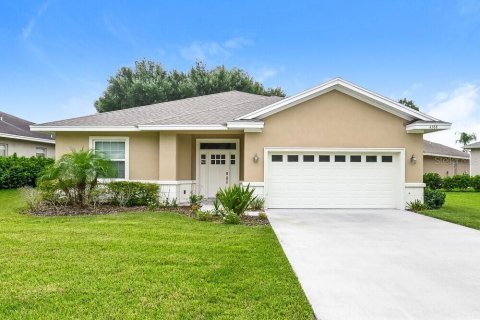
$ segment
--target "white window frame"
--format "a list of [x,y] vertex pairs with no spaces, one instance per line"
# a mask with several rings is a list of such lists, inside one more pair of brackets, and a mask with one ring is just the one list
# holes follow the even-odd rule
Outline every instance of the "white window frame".
[[95,150],[95,142],[124,142],[125,144],[125,177],[123,178],[117,178],[101,179],[101,181],[120,181],[129,180],[129,137],[123,136],[90,136],[89,139],[89,147],[91,150]]
[[0,145],[3,145],[5,149],[5,155],[3,156],[7,157],[8,155],[8,144],[6,143],[0,143]]
[[46,147],[37,146],[36,148],[35,146],[35,156],[38,157],[39,157],[39,154],[38,150],[41,149],[43,150],[43,157],[46,158],[47,158],[47,151],[48,151]]

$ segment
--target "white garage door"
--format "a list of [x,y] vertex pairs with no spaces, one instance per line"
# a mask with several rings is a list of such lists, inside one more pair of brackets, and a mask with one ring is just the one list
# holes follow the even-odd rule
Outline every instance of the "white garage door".
[[400,189],[400,161],[398,153],[374,153],[358,152],[354,153],[338,152],[329,153],[311,152],[269,152],[268,156],[266,189],[267,206],[271,208],[398,208]]

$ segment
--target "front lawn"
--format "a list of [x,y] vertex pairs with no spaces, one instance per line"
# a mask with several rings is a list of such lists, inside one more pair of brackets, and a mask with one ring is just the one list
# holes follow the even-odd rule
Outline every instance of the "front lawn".
[[37,217],[15,213],[23,204],[17,191],[0,191],[0,319],[237,319],[312,319],[312,310],[271,228],[267,226],[253,227],[207,223],[170,213],[132,213],[96,216],[52,217]]
[[429,210],[421,212],[423,214],[440,219],[472,228],[480,230],[480,192],[448,192],[444,206],[440,209],[436,210]]

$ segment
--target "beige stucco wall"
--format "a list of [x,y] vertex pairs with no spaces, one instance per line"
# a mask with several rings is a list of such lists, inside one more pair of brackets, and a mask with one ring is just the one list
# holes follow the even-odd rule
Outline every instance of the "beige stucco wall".
[[119,133],[97,132],[56,132],[56,139],[57,146],[56,151],[56,157],[58,158],[62,155],[69,152],[72,148],[78,150],[82,148],[89,149],[89,136],[108,136],[129,137],[129,178],[135,180],[158,180],[159,174],[159,136],[158,132],[151,132],[133,133],[125,132]]
[[455,175],[456,174],[460,174],[469,173],[470,169],[470,165],[469,160],[463,159],[457,159],[445,157],[431,156],[424,156],[424,173],[428,173],[432,172],[437,173],[442,177]]
[[480,149],[472,149],[471,152],[471,175],[480,175]]
[[195,132],[187,134],[176,132],[107,133],[99,132],[57,132],[57,147],[56,156],[59,157],[73,149],[89,148],[89,137],[94,136],[108,136],[129,137],[129,178],[135,180],[159,180],[164,181],[187,180],[196,180],[196,139],[227,138],[240,140],[240,180],[243,176],[243,168],[242,164],[243,154],[242,148],[243,142],[243,135],[238,132],[212,133],[214,132]]
[[36,147],[47,148],[47,157],[51,158],[55,157],[55,144],[50,144],[38,142],[28,141],[16,139],[2,138],[0,136],[0,144],[7,144],[7,155],[12,155],[15,153],[19,156],[31,157],[36,155]]
[[[263,157],[264,147],[311,147],[326,148],[330,147],[349,148],[405,148],[406,166],[406,182],[423,182],[423,134],[407,134],[405,126],[405,120],[360,101],[337,91],[333,91],[326,94],[310,100],[266,118],[263,133],[245,133],[244,167],[245,173],[244,180],[248,182],[260,182],[264,180],[264,161]],[[417,164],[411,164],[410,158],[413,153],[417,156]],[[254,163],[252,159],[255,153],[260,157],[260,161]]]

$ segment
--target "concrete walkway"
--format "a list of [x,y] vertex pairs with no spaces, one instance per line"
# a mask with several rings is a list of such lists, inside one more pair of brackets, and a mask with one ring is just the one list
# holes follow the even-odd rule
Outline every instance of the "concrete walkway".
[[342,319],[430,319],[461,320],[480,319],[480,231],[475,230],[401,210],[277,210],[267,210],[271,223],[292,266],[295,271],[318,318],[323,320]]

